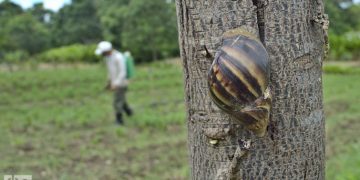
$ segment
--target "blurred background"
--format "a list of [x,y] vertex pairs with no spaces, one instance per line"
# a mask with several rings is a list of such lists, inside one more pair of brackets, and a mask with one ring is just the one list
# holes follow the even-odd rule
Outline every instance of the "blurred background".
[[[175,5],[173,0],[5,0],[0,1],[0,178],[6,174],[32,174],[34,179],[189,179],[186,139],[186,116],[184,107],[182,70],[179,54]],[[327,12],[330,18],[329,40],[331,48],[329,56],[324,65],[324,101],[326,116],[327,148],[326,161],[327,179],[341,180],[345,179],[356,180],[360,178],[360,46],[360,0],[325,0]],[[96,44],[102,40],[110,40],[119,51],[131,51],[136,63],[136,75],[129,88],[128,99],[135,112],[134,116],[125,118],[125,127],[115,126],[112,104],[112,94],[103,90],[106,80],[106,69],[102,60],[94,55]]]

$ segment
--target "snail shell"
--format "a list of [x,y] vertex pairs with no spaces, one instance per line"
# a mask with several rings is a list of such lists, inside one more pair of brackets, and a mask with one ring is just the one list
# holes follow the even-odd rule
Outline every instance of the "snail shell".
[[259,40],[253,35],[241,29],[236,29],[226,32],[223,36],[223,45],[217,53],[209,71],[208,77],[209,93],[214,103],[221,109],[235,117],[239,121],[244,124],[246,128],[252,131],[259,136],[264,136],[268,125],[271,99],[269,85],[269,57],[265,48]]

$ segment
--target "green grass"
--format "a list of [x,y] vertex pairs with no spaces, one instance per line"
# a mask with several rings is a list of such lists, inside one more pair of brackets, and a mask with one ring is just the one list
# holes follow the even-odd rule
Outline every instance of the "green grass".
[[326,74],[324,77],[324,100],[326,116],[327,148],[327,179],[342,180],[357,180],[360,176],[360,141],[359,137],[360,133],[360,74],[337,75],[333,74]]
[[360,74],[360,68],[354,68],[354,64],[355,66],[359,66],[359,63],[353,64],[345,65],[342,63],[334,63],[332,64],[328,64],[323,67],[323,71],[324,73],[335,74]]
[[[103,90],[105,81],[106,71],[102,65],[97,65],[61,68],[57,69],[28,70],[21,72],[0,72],[0,178],[5,174],[32,174],[34,179],[188,179],[189,175],[187,155],[184,99],[181,67],[173,61],[154,63],[138,67],[136,77],[131,85],[128,95],[129,102],[135,111],[135,116],[126,119],[126,127],[121,128],[114,125],[112,105],[112,94]],[[327,179],[355,179],[360,177],[360,144],[359,140],[360,118],[360,73],[342,73],[340,74],[324,74],[324,83],[325,109],[327,119]]]
[[1,132],[0,141],[0,178],[4,174],[32,174],[34,179],[157,179],[161,178],[168,179],[176,178],[185,180],[188,176],[186,144],[185,113],[183,100],[182,71],[180,67],[172,64],[163,62],[139,67],[137,74],[129,90],[128,99],[135,111],[135,116],[126,119],[126,127],[120,128],[115,125],[112,106],[112,94],[103,90],[105,83],[106,71],[102,65],[87,66],[80,68],[71,67],[55,70],[51,69],[10,73],[6,72],[0,72],[0,125]]

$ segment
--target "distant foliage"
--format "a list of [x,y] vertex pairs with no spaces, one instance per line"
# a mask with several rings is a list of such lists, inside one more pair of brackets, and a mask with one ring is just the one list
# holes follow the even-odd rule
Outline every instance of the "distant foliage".
[[360,58],[360,32],[352,32],[341,35],[330,34],[329,41],[330,39],[330,53],[329,60],[359,60]]
[[2,24],[4,26],[0,28],[0,59],[5,57],[7,53],[12,53],[15,51],[23,51],[31,55],[35,54],[47,49],[50,44],[49,37],[50,33],[46,27],[35,19],[31,14],[26,13],[10,17],[5,21],[4,19]]
[[324,0],[325,2],[325,10],[329,17],[330,21],[330,30],[329,28],[330,33],[336,34],[339,35],[349,31],[358,30],[360,30],[360,19],[358,18],[353,18],[355,17],[359,17],[360,15],[360,4],[352,4],[352,0]]
[[[44,9],[43,4],[39,2],[29,9],[23,9],[18,5],[9,0],[2,0],[0,4],[0,62],[24,62],[27,53],[29,60],[41,57],[40,61],[55,62],[71,62],[78,61],[93,62],[97,59],[92,52],[84,59],[81,55],[65,54],[69,52],[86,52],[85,47],[78,44],[95,44],[102,40],[111,41],[115,48],[123,52],[130,51],[134,57],[136,63],[145,62],[172,57],[179,56],[178,39],[175,4],[174,0],[72,0],[70,4],[66,5],[57,12]],[[330,19],[330,27],[329,31],[331,47],[330,60],[359,60],[359,38],[347,37],[360,31],[360,11],[360,4],[355,4],[350,0],[324,0],[326,12]],[[73,50],[62,50],[69,48]],[[56,58],[52,60],[48,57]]]
[[171,1],[159,0],[130,0],[132,1],[124,0],[108,0],[106,1],[98,1],[99,7],[99,15],[104,28],[104,37],[114,43],[114,45],[120,48],[120,50],[130,50],[134,56],[137,62],[141,62],[155,60],[173,56],[178,56],[179,54],[177,28],[175,4]]
[[9,17],[20,14],[24,11],[21,8],[21,7],[14,3],[9,0],[4,0],[4,1],[0,3],[0,17],[5,18],[5,17]]
[[124,14],[124,29],[121,37],[124,49],[129,49],[138,59],[143,61],[150,60],[155,60],[166,57],[173,56],[178,54],[178,37],[177,32],[175,7],[173,3],[167,3],[163,0],[133,0],[128,6],[127,10]]
[[92,0],[73,0],[71,4],[64,7],[57,13],[52,16],[51,26],[53,46],[61,46],[68,45],[76,43],[95,43],[102,40],[102,28],[100,22],[99,17],[96,16],[96,9],[95,5]]
[[36,61],[40,62],[55,63],[64,63],[85,62],[92,63],[100,61],[98,57],[94,56],[94,52],[96,48],[95,44],[91,45],[73,44],[75,45],[65,46],[61,47],[52,49],[44,52],[40,54],[35,57]]
[[325,64],[323,67],[323,72],[327,74],[344,74],[342,75],[349,74],[360,74],[360,68],[356,67],[347,66],[343,66],[335,64],[333,65],[329,64]]
[[4,59],[5,62],[10,63],[17,63],[28,60],[29,56],[29,55],[26,51],[19,50],[9,53],[6,54],[3,59]]

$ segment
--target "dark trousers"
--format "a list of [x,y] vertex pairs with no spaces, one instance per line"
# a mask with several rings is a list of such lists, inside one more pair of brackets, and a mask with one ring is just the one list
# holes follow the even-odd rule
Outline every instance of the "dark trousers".
[[128,104],[126,100],[126,97],[127,87],[120,87],[122,88],[118,88],[114,93],[114,99],[113,106],[116,113],[116,121],[121,124],[123,123],[122,115],[123,111],[125,111],[127,115],[132,115],[132,111]]
[[126,99],[125,95],[127,91],[127,87],[121,87],[116,90],[115,89],[114,96],[114,100],[113,105],[114,109],[117,114],[119,113],[121,114],[123,112],[125,104],[127,107]]

